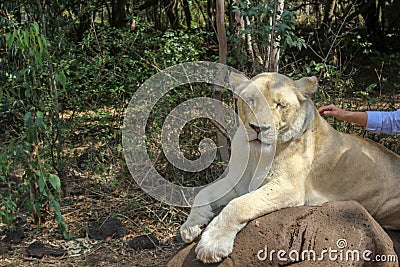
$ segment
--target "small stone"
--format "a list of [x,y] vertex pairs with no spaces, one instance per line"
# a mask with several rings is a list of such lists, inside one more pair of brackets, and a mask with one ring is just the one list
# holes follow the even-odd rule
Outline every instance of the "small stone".
[[11,243],[15,244],[20,243],[25,236],[24,231],[21,229],[16,229],[18,230],[9,231],[6,235],[6,236],[3,240],[4,242]]
[[60,257],[67,253],[67,251],[62,249],[58,249],[47,247],[38,241],[35,242],[29,245],[29,246],[27,249],[27,254],[32,257],[42,258],[44,255]]
[[131,247],[138,250],[141,249],[153,249],[159,246],[159,241],[154,235],[150,234],[151,235],[144,235],[138,236],[129,241],[128,244]]
[[11,249],[11,245],[0,245],[0,255],[3,255],[9,252],[10,250],[11,252],[12,247]]
[[111,237],[112,238],[119,238],[124,236],[127,232],[127,230],[120,220],[116,218],[108,218],[104,220],[101,220],[92,224],[89,228],[89,232],[88,233],[89,237],[95,239],[100,240],[104,240]]
[[180,235],[177,235],[173,237],[173,242],[176,244],[185,244],[185,243]]

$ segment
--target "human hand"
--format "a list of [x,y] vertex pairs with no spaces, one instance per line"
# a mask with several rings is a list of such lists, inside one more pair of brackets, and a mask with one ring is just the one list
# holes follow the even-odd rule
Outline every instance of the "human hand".
[[321,116],[332,116],[340,120],[346,120],[346,113],[348,112],[332,104],[329,105],[320,107],[319,109],[318,107],[318,111]]
[[368,114],[365,112],[357,112],[347,111],[337,107],[332,104],[327,106],[323,106],[318,109],[319,114],[322,116],[332,116],[339,120],[346,121],[357,124],[364,127],[367,125],[368,118]]

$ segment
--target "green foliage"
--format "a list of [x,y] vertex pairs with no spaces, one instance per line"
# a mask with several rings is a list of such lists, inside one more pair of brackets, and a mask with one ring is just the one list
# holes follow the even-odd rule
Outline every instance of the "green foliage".
[[[17,142],[10,146],[8,151],[3,152],[1,157],[3,162],[0,175],[5,182],[11,174],[11,171],[20,168],[24,170],[20,184],[17,188],[12,188],[4,197],[2,204],[2,222],[10,222],[16,210],[16,201],[24,194],[30,194],[30,199],[24,203],[37,221],[42,218],[42,211],[48,202],[54,211],[54,215],[58,223],[60,232],[69,237],[66,224],[61,214],[60,206],[57,200],[60,194],[61,184],[60,178],[56,175],[54,165],[48,164],[49,161],[55,164],[54,159],[56,155],[54,151],[54,142],[60,141],[53,137],[61,131],[56,127],[59,123],[58,110],[58,87],[64,89],[66,84],[66,77],[63,72],[53,72],[50,66],[50,43],[40,31],[39,24],[33,21],[33,23],[19,24],[14,23],[13,30],[6,34],[6,48],[10,53],[5,59],[6,64],[3,72],[5,76],[1,77],[6,82],[1,90],[1,101],[3,108],[11,110],[10,115],[22,116],[18,134],[12,138]],[[21,103],[21,109],[16,113],[12,112],[12,106],[17,102]],[[50,76],[55,75],[55,82],[59,82],[61,86],[55,86]]]
[[372,47],[372,43],[364,38],[359,34],[355,34],[357,35],[352,39],[352,43],[362,49],[362,53],[366,55],[370,55],[373,52]]
[[[157,71],[182,62],[203,60],[208,52],[202,42],[209,34],[201,30],[191,31],[177,30],[157,31],[150,25],[141,22],[133,31],[127,28],[113,28],[97,25],[95,30],[87,32],[80,43],[57,42],[57,50],[41,32],[39,24],[35,22],[19,24],[13,21],[12,30],[5,35],[5,41],[8,54],[3,58],[0,79],[5,84],[1,89],[1,119],[9,129],[16,127],[17,131],[12,135],[7,131],[14,145],[9,144],[9,149],[2,151],[1,158],[3,163],[0,174],[1,180],[8,184],[9,190],[2,195],[1,214],[2,222],[11,222],[19,208],[17,203],[28,193],[32,197],[24,203],[36,220],[42,218],[45,206],[51,209],[59,225],[59,230],[69,237],[66,224],[62,215],[59,201],[62,184],[58,175],[61,166],[66,164],[60,154],[63,147],[63,140],[60,136],[66,140],[69,132],[80,130],[83,124],[82,136],[94,135],[105,144],[114,144],[120,140],[120,126],[122,122],[122,116],[116,117],[102,107],[115,107],[120,110],[127,102],[136,88]],[[93,152],[93,158],[89,156],[86,167],[102,175],[110,158],[101,148],[99,153]],[[95,111],[89,116],[72,116],[71,122],[61,119],[62,109],[77,112]],[[8,182],[13,173],[19,170],[24,171],[19,184],[13,186]],[[122,149],[118,148],[115,153],[121,154]]]
[[60,56],[61,58],[57,65],[68,77],[66,84],[68,90],[61,99],[68,108],[80,107],[84,109],[88,107],[115,106],[120,106],[125,104],[135,90],[148,78],[160,70],[179,63],[204,59],[206,51],[201,42],[207,34],[200,30],[194,33],[178,30],[169,30],[164,33],[153,29],[149,24],[139,23],[133,32],[127,28],[97,27],[95,31],[88,32],[81,43],[72,47]]
[[[244,51],[249,48],[243,47],[247,43],[239,40],[245,36],[250,37],[254,43],[252,49],[256,50],[260,57],[267,60],[268,54],[268,47],[273,48],[279,47],[283,52],[287,48],[294,48],[299,51],[306,48],[305,40],[295,35],[296,17],[295,12],[285,9],[281,11],[277,10],[278,0],[264,0],[260,1],[240,1],[239,5],[233,4],[233,12],[240,12],[240,16],[244,17],[244,29],[239,29],[239,35],[231,35],[234,43],[239,46],[235,48]],[[246,53],[236,52],[240,56],[236,60],[241,61]],[[234,61],[230,63],[235,65],[235,58]]]
[[[11,222],[14,220],[15,216],[14,216],[17,209],[17,202],[18,200],[15,195],[10,192],[8,187],[8,190],[4,190],[1,195],[0,206],[0,213],[1,221],[6,224]],[[11,182],[9,178],[12,167],[12,159],[11,161],[12,154],[8,152],[14,151],[13,149],[9,149],[12,151],[2,151],[0,154],[0,183],[9,187],[10,187]]]
[[204,39],[208,35],[200,29],[195,33],[189,33],[182,30],[168,30],[162,35],[154,40],[155,43],[160,45],[159,48],[154,50],[146,49],[144,53],[153,63],[157,68],[162,69],[181,63],[186,62],[191,62],[201,60],[204,56],[206,52],[206,48],[200,45]]

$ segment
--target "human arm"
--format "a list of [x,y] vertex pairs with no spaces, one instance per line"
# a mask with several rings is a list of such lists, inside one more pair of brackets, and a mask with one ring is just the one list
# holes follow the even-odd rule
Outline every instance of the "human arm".
[[340,120],[346,121],[357,124],[366,128],[366,130],[373,132],[377,134],[385,133],[391,135],[400,133],[400,109],[392,112],[374,111],[359,112],[347,111],[337,107],[332,104],[331,105],[320,107],[317,111],[323,116],[332,116]]
[[400,109],[398,109],[398,110],[390,112],[374,111],[367,111],[368,121],[366,127],[366,129],[375,133],[379,134],[384,133],[393,135],[394,134],[400,134]]
[[368,118],[368,114],[365,112],[361,112],[347,111],[340,108],[332,104],[331,105],[325,106],[319,108],[318,111],[322,116],[332,116],[338,119],[338,120],[347,121],[353,123],[355,123],[363,127],[367,126]]

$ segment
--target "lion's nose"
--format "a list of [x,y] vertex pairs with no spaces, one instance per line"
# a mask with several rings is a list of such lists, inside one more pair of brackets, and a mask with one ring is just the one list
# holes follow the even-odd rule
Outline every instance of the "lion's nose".
[[258,126],[251,123],[249,123],[249,126],[253,129],[258,133],[263,132],[261,131],[266,131],[270,129],[270,126],[262,126],[264,125]]

